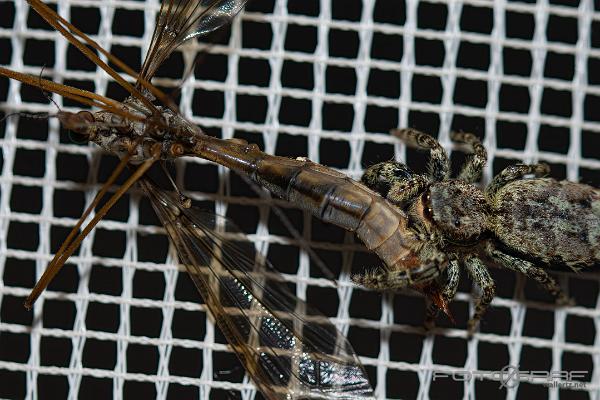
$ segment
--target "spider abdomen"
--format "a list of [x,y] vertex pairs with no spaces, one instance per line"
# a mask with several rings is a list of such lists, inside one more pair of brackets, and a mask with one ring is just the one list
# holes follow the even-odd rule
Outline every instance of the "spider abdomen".
[[499,190],[491,200],[492,212],[489,221],[489,228],[504,245],[524,255],[538,259],[547,264],[560,264],[575,268],[589,266],[600,262],[600,191],[588,185],[546,178],[513,181],[508,183]]

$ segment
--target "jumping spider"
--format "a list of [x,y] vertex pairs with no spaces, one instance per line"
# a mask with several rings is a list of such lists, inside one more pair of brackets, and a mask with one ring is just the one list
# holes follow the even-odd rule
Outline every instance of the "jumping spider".
[[[561,290],[557,282],[543,268],[549,265],[565,265],[574,270],[600,263],[600,190],[587,185],[545,178],[550,168],[543,164],[509,166],[499,173],[483,191],[473,184],[479,180],[487,159],[486,150],[477,137],[467,133],[454,133],[452,140],[468,145],[473,153],[463,166],[457,179],[449,179],[450,163],[445,151],[433,137],[412,129],[404,129],[391,132],[409,145],[431,152],[427,175],[415,173],[402,163],[391,161],[376,164],[367,169],[361,179],[364,184],[407,213],[410,228],[418,234],[423,245],[414,251],[421,254],[425,251],[446,262],[437,265],[429,286],[437,285],[442,302],[434,302],[429,295],[425,327],[431,327],[440,307],[454,299],[460,275],[460,265],[464,266],[482,293],[476,302],[474,316],[468,321],[468,332],[472,333],[495,295],[495,284],[484,264],[492,263],[522,273],[534,280],[554,296],[559,304],[569,304],[570,300]],[[356,283],[375,290],[392,290],[412,285],[404,277],[407,272],[380,269],[352,277]],[[417,287],[427,294],[427,285]],[[530,179],[524,179],[529,174],[536,176]]]

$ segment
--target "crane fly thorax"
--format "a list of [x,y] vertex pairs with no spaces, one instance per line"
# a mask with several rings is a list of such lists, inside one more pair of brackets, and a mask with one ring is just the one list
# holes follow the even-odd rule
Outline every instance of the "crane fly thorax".
[[131,163],[138,164],[153,157],[152,149],[159,143],[161,150],[160,158],[164,160],[171,160],[189,153],[195,142],[195,136],[201,132],[198,128],[187,122],[183,117],[169,109],[157,106],[161,114],[153,115],[138,99],[128,98],[122,105],[122,115],[107,111],[101,111],[93,113],[86,111],[81,111],[77,113],[60,112],[58,117],[64,127],[79,136],[84,141],[91,141],[110,153],[122,157],[129,154]]

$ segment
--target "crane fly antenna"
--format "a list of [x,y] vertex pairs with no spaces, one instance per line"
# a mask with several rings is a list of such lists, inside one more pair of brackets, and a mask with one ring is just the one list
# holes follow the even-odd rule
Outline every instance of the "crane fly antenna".
[[13,116],[18,116],[30,119],[47,119],[52,116],[54,116],[48,113],[34,113],[18,112],[14,112],[12,113],[6,114],[4,117],[0,118],[0,122],[2,122]]
[[100,201],[128,163],[131,153],[123,157],[109,178],[102,187],[69,234],[67,238],[63,243],[27,298],[24,303],[25,308],[30,310],[37,299],[49,284],[68,259],[79,246],[81,242],[122,196],[151,166],[158,158],[160,154],[160,149],[156,148],[153,152],[153,157],[145,161],[119,188],[109,199],[97,213],[92,220],[88,223],[77,237],[75,236],[85,220]]
[[[44,113],[32,113],[16,112],[12,112],[14,113],[6,114],[2,119],[1,117],[0,122],[6,120],[10,117],[17,115],[21,117],[32,119],[48,119],[54,115],[46,112]],[[46,91],[43,85],[43,80],[42,76],[46,65],[43,65],[41,69],[40,73],[38,77],[38,85],[36,85],[40,90],[43,96],[55,105],[59,112],[61,112],[61,109],[54,99],[50,96],[48,91]]]

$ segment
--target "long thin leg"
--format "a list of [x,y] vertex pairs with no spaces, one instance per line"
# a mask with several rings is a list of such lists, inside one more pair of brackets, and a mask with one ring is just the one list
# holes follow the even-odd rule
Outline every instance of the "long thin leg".
[[80,234],[72,240],[66,249],[61,253],[57,253],[51,263],[46,269],[25,301],[24,305],[27,309],[31,309],[36,300],[45,289],[67,260],[79,246],[82,241],[103,217],[107,214],[110,209],[137,180],[147,171],[158,158],[160,153],[158,148],[154,157],[145,161],[107,201],[90,222],[85,226]]
[[566,295],[564,293],[555,279],[548,274],[545,270],[528,261],[504,253],[492,247],[488,247],[488,253],[493,259],[501,264],[505,267],[524,274],[538,283],[543,288],[551,294],[556,299],[556,303],[560,305],[569,305],[573,303],[571,299]]
[[[452,302],[456,294],[460,278],[460,267],[458,261],[454,260],[451,260],[448,265],[447,272],[447,281],[442,291],[442,295],[446,303],[448,304]],[[435,325],[435,320],[440,310],[438,306],[426,296],[426,312],[424,324],[426,330],[432,329]]]
[[471,133],[453,132],[450,137],[454,141],[467,144],[473,153],[466,162],[460,172],[458,178],[459,179],[468,183],[472,183],[480,181],[483,169],[487,161],[487,152],[478,137]]
[[116,180],[127,164],[131,157],[128,153],[127,155],[123,157],[107,181],[103,185],[96,195],[93,200],[84,212],[70,232],[66,239],[63,242],[61,246],[47,267],[47,269],[53,267],[53,266],[71,243],[73,239],[86,219],[99,203],[110,187]]
[[392,130],[391,133],[402,140],[408,145],[425,150],[429,150],[430,154],[430,160],[428,166],[428,172],[430,177],[435,181],[441,181],[449,177],[450,169],[450,163],[446,152],[439,142],[431,136],[427,134],[411,128],[401,129]]
[[508,183],[519,179],[528,174],[533,174],[537,177],[541,177],[547,175],[550,171],[550,167],[546,164],[534,164],[530,165],[520,164],[515,164],[507,167],[494,177],[492,181],[485,190],[485,194],[488,199],[493,199],[497,193],[499,189],[506,185]]
[[467,270],[475,283],[481,291],[481,296],[476,300],[474,316],[468,321],[467,329],[469,335],[472,335],[495,295],[495,283],[486,267],[478,257],[472,257],[465,259],[464,263]]
[[118,73],[101,59],[96,53],[89,48],[74,35],[76,35],[80,37],[89,45],[103,53],[112,62],[118,65],[123,70],[129,73],[135,78],[139,75],[113,55],[107,52],[100,46],[59,15],[48,6],[39,0],[30,0],[29,4],[34,10],[63,36],[70,43],[75,47],[80,50],[82,54],[112,77],[115,81],[132,95],[143,103],[155,115],[159,115],[159,111],[150,100],[143,95],[138,89],[128,82]]

